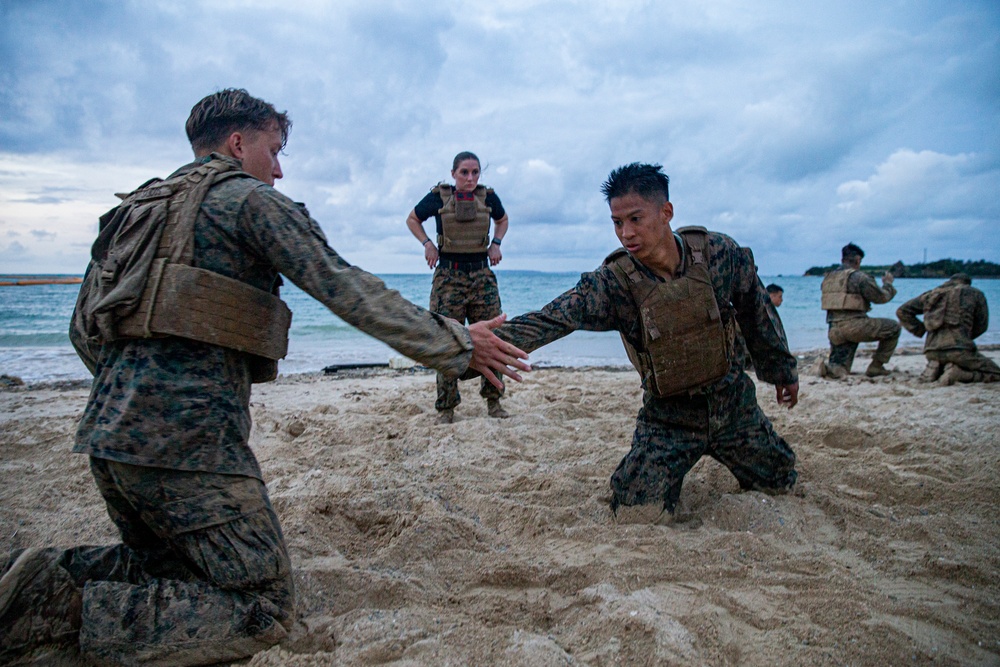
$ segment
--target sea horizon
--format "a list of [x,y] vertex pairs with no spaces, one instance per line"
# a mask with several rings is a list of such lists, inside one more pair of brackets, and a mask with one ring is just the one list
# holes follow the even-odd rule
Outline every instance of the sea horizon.
[[[79,289],[79,284],[0,286],[0,374],[15,376],[28,383],[85,380],[91,377],[68,341],[68,323]],[[293,314],[288,356],[279,363],[279,372],[284,375],[322,371],[324,367],[349,364],[385,364],[401,354],[345,323],[287,280],[281,291]],[[779,310],[792,352],[799,356],[828,347],[824,312],[819,309],[819,276],[772,275],[760,277],[764,284],[775,282],[784,287],[784,303]],[[618,333],[578,331],[531,354],[531,363],[537,367],[630,367]],[[576,283],[581,272],[556,272],[496,269],[503,310],[511,317],[540,308]],[[398,290],[404,298],[424,307],[428,305],[432,272],[377,274],[390,288]],[[890,303],[874,306],[870,316],[895,318],[895,309],[905,301],[942,283],[942,279],[898,278],[895,284],[899,293]],[[975,279],[973,285],[984,291],[991,307],[1000,308],[1000,282]],[[988,331],[976,343],[1000,344],[1000,321],[995,317]],[[80,277],[78,273],[18,274],[0,274],[0,281],[13,277],[52,278]],[[923,342],[904,331],[900,340],[900,347],[920,347]]]

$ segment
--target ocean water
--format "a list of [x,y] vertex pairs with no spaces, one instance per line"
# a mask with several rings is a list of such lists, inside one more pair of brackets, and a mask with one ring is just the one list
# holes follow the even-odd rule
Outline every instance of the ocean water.
[[[79,285],[35,285],[27,286],[0,286],[0,373],[21,377],[26,382],[87,379],[90,375],[76,355],[68,340],[68,324],[78,291]],[[288,356],[279,365],[282,374],[318,371],[331,364],[382,363],[399,354],[378,341],[354,329],[291,284],[284,285],[282,295],[293,312]],[[828,347],[824,314],[819,308],[820,278],[796,276],[762,276],[763,283],[776,282],[784,288],[784,303],[779,310],[793,352]],[[617,332],[579,332],[541,348],[530,356],[535,366],[625,366],[629,364]],[[499,270],[497,275],[504,311],[512,316],[540,308],[577,282],[579,273],[554,273]],[[418,305],[428,305],[432,274],[380,275],[387,285]],[[898,294],[889,304],[874,306],[871,316],[894,318],[897,305],[943,282],[937,279],[896,279]],[[1000,312],[1000,280],[975,280],[974,285],[985,293],[992,312]],[[994,316],[989,331],[977,341],[981,344],[1000,343],[1000,321]],[[900,345],[918,347],[922,342],[904,331]]]

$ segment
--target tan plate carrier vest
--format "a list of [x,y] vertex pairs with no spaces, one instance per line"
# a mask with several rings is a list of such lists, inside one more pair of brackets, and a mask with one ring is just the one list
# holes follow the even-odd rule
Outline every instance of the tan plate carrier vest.
[[491,209],[486,204],[486,196],[494,191],[480,184],[472,193],[457,193],[453,186],[442,183],[434,188],[444,202],[439,212],[441,219],[442,233],[438,235],[438,247],[441,252],[462,253],[468,254],[486,251],[490,243],[489,237]]
[[847,292],[848,278],[858,269],[837,269],[826,274],[821,285],[821,308],[828,311],[833,310],[842,310],[867,312],[869,306],[860,294]]
[[960,327],[962,323],[961,294],[963,285],[951,285],[936,288],[927,295],[924,305],[924,316],[923,320],[926,331],[933,332],[946,327]]
[[707,257],[707,230],[701,227],[686,227],[677,230],[688,247],[687,259],[684,275],[671,281],[660,282],[644,273],[623,248],[615,251],[605,260],[623,286],[628,289],[638,307],[645,351],[636,350],[622,334],[622,339],[629,359],[642,377],[646,388],[661,398],[694,392],[721,380],[730,370],[729,351],[733,345],[734,330],[730,322],[723,323],[708,269]]
[[156,198],[167,198],[168,213],[163,233],[139,304],[135,311],[116,321],[117,338],[143,338],[175,336],[220,346],[262,357],[252,368],[255,383],[276,378],[277,360],[286,356],[291,312],[284,302],[276,295],[223,275],[193,266],[194,226],[200,208],[211,186],[226,178],[246,175],[223,161],[214,160],[178,178],[184,181],[178,188],[166,181],[132,192],[123,203],[136,205]]

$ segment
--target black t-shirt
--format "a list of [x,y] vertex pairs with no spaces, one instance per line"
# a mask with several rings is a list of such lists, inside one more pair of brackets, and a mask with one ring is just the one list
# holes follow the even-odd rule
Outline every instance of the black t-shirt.
[[[433,216],[436,222],[436,232],[438,236],[442,233],[442,224],[439,212],[443,205],[443,198],[432,190],[415,206],[414,211],[418,219],[423,222]],[[440,252],[439,260],[468,262],[486,260],[488,256],[486,251],[475,253],[452,253]],[[486,204],[491,210],[491,218],[495,221],[501,219],[506,215],[501,201],[494,191],[486,195]]]

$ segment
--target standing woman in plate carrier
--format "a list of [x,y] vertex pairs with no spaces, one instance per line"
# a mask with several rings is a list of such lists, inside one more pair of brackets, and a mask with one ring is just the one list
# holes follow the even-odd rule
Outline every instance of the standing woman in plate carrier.
[[[461,323],[488,320],[501,314],[501,305],[496,278],[491,268],[502,260],[501,243],[508,229],[508,218],[499,198],[492,189],[479,184],[481,169],[479,158],[467,150],[455,156],[451,173],[456,184],[439,183],[424,197],[408,215],[406,224],[415,237],[423,244],[425,258],[430,269],[435,267],[429,309]],[[454,409],[461,401],[457,379],[447,379],[440,372],[437,376],[437,398],[435,404],[440,425],[454,422]],[[499,403],[502,392],[483,378],[480,395],[487,400],[487,410],[490,417],[505,418],[509,416]],[[435,217],[437,242],[423,229],[423,221]],[[494,236],[489,235],[491,217],[494,222]]]

